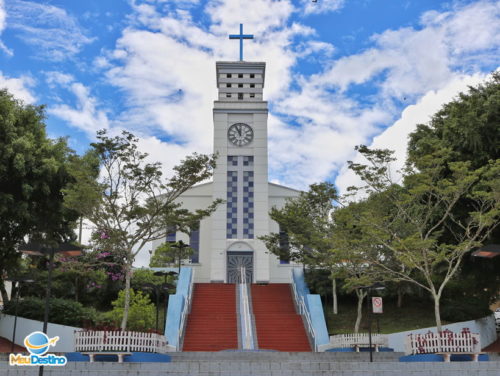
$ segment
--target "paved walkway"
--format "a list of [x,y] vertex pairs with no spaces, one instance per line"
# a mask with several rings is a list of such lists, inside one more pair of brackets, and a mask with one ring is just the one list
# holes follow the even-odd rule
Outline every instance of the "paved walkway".
[[[3,337],[0,337],[0,353],[10,353],[11,351],[11,346],[12,342],[9,340]],[[15,344],[14,352],[26,352],[26,349],[23,347],[16,345]]]

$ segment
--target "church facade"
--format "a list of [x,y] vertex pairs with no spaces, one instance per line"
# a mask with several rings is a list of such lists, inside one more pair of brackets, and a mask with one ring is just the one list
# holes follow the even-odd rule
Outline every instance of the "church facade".
[[[216,62],[218,98],[214,103],[213,113],[214,131],[214,152],[218,154],[217,165],[211,182],[195,186],[183,194],[179,200],[186,209],[193,210],[207,207],[215,199],[225,200],[211,216],[202,220],[198,229],[189,234],[170,232],[167,237],[166,241],[182,240],[193,248],[194,252],[190,261],[195,273],[195,282],[204,283],[216,282],[237,283],[244,276],[246,282],[259,283],[289,283],[291,278],[291,264],[268,252],[263,242],[257,237],[280,231],[279,225],[271,220],[268,213],[272,207],[282,207],[287,199],[298,196],[300,191],[268,182],[268,103],[262,99],[265,80],[265,62],[237,62]],[[155,242],[152,248],[156,248],[161,242]]]

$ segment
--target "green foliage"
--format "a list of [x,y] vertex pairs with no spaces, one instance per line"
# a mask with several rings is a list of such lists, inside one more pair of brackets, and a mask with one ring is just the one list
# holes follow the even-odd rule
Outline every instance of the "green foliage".
[[[149,283],[156,285],[161,285],[165,280],[163,276],[155,276],[153,271],[149,269],[143,268],[138,269],[134,269],[133,272],[131,282],[132,288],[136,289],[136,290],[140,288],[140,286]],[[168,283],[172,277],[168,276],[167,279]]]
[[[179,231],[187,231],[198,223],[201,219],[214,211],[220,200],[215,201],[205,209],[201,209],[193,212],[181,208],[181,203],[177,200],[179,196],[194,185],[209,178],[215,166],[215,156],[200,155],[196,154],[189,156],[173,169],[173,176],[168,179],[163,178],[160,163],[147,163],[147,154],[138,151],[138,139],[132,134],[125,131],[119,136],[109,137],[103,129],[97,133],[97,142],[92,144],[92,155],[96,156],[100,163],[101,174],[96,178],[94,168],[83,169],[83,174],[75,175],[76,181],[66,192],[66,205],[77,211],[95,225],[98,233],[108,249],[121,252],[124,257],[123,273],[125,277],[124,313],[121,328],[125,330],[127,323],[131,269],[135,257],[148,242],[165,238],[168,226],[174,225]],[[90,156],[89,166],[93,167],[93,160]]]
[[28,234],[35,239],[44,239],[49,242],[59,242],[73,237],[72,228],[77,217],[75,212],[64,207],[62,190],[72,179],[69,170],[69,160],[73,153],[68,147],[64,139],[52,140],[47,137],[44,122],[45,115],[43,106],[26,105],[20,101],[15,99],[5,90],[0,90],[0,276],[8,269],[12,270],[17,268],[18,254],[15,247]]
[[[500,160],[488,164],[478,169],[472,169],[470,162],[450,162],[444,165],[442,155],[429,155],[419,159],[420,169],[416,171],[410,162],[403,174],[403,186],[397,186],[392,183],[390,173],[390,164],[393,160],[392,153],[386,150],[372,150],[361,146],[358,150],[365,156],[369,163],[365,165],[350,163],[350,167],[358,174],[366,185],[360,189],[369,195],[362,205],[365,209],[359,210],[359,204],[351,204],[351,216],[356,223],[356,228],[362,232],[364,238],[377,247],[368,259],[370,264],[389,274],[396,280],[413,283],[428,291],[435,301],[436,323],[440,327],[439,305],[444,288],[457,273],[465,254],[482,243],[499,223],[500,207],[499,181],[500,173]],[[462,199],[467,200],[471,209],[460,216],[453,215]],[[383,211],[383,205],[369,205],[378,201],[392,209]],[[451,235],[446,237],[441,236],[446,232]]]
[[489,81],[477,87],[470,87],[468,93],[462,93],[454,100],[444,105],[442,109],[435,114],[428,125],[418,124],[416,131],[411,134],[408,147],[409,159],[418,169],[425,168],[420,163],[421,158],[435,154],[439,151],[445,151],[444,158],[446,163],[454,161],[470,161],[472,169],[477,169],[487,164],[491,160],[500,159],[500,134],[499,130],[500,118],[500,73],[496,72]]
[[[456,166],[457,162],[467,163],[470,170],[477,170],[486,169],[478,182],[475,195],[486,194],[492,191],[500,192],[498,172],[488,167],[500,160],[500,72],[492,73],[491,79],[476,87],[470,87],[468,92],[460,94],[456,99],[445,105],[440,111],[436,113],[428,124],[418,125],[416,131],[411,134],[408,149],[409,160],[420,170],[426,169],[426,160],[439,156],[443,167],[439,173],[444,179],[452,174],[451,166]],[[470,283],[463,289],[469,289],[469,295],[479,291],[487,291],[489,295],[484,297],[485,301],[493,299],[500,288],[500,283],[497,270],[475,270],[483,268],[471,264],[471,260],[466,259],[458,273],[461,280],[469,279],[482,281],[479,283]],[[452,212],[453,217],[465,222],[470,214],[478,211],[468,196],[460,198]],[[500,227],[496,227],[491,233],[485,243],[496,244],[500,243]],[[453,226],[451,230],[445,229],[439,237],[447,242],[454,241]],[[491,260],[478,260],[477,264],[491,264]]]
[[180,271],[181,264],[186,260],[193,254],[194,250],[181,240],[174,243],[165,242],[156,248],[150,262],[150,267],[165,267],[173,265],[177,265]]
[[[91,325],[96,322],[97,312],[92,308],[85,307],[80,303],[70,300],[54,298],[50,300],[49,322],[64,325],[80,327]],[[34,297],[28,297],[19,301],[18,306],[18,316],[39,321],[43,321],[44,317],[45,299]],[[15,313],[15,301],[11,300],[4,309],[4,313],[12,315]]]
[[479,319],[491,314],[491,311],[488,304],[482,299],[478,297],[466,297],[458,295],[449,298],[445,297],[442,301],[442,308],[441,315],[444,320],[450,322],[456,322],[474,320]]
[[259,237],[266,245],[267,249],[272,253],[282,258],[288,258],[292,261],[313,265],[320,263],[318,259],[324,251],[330,247],[329,241],[330,213],[333,208],[333,201],[338,197],[334,186],[330,183],[325,182],[318,184],[312,184],[307,192],[301,192],[299,197],[288,200],[283,208],[279,209],[275,207],[271,208],[270,215],[271,219],[277,222],[282,230],[288,234],[289,244],[289,249],[283,249],[281,245],[279,233],[271,233],[270,235]]
[[[155,323],[155,307],[147,295],[143,295],[141,291],[135,291],[134,289],[130,289],[130,306],[128,314],[128,330],[146,331],[154,327]],[[113,310],[106,314],[107,319],[112,322],[117,326],[119,325],[122,320],[124,312],[125,291],[123,290],[119,292],[118,299],[112,302]]]

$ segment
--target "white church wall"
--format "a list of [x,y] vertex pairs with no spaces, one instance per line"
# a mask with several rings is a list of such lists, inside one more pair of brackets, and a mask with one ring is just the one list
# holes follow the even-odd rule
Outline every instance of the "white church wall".
[[[207,235],[211,238],[209,247],[204,247],[207,257],[210,261],[210,268],[208,282],[215,281],[224,281],[225,277],[225,256],[224,252],[226,245],[226,213],[227,207],[225,203],[218,207],[211,217],[212,222],[211,233]],[[227,195],[226,177],[227,175],[227,148],[218,148],[215,152],[218,152],[218,157],[217,166],[214,172],[213,181],[213,199],[219,198],[226,201]],[[227,132],[228,114],[223,112],[214,112],[213,116],[214,124],[214,145],[223,145],[227,139]],[[195,275],[197,282],[198,277]]]
[[[299,265],[295,263],[285,264],[280,264],[280,261],[278,257],[274,255],[270,255],[269,259],[270,271],[272,277],[271,280],[272,283],[291,283],[291,277],[292,269]],[[269,183],[269,211],[272,207],[281,208],[285,205],[287,199],[297,197],[300,193],[300,191],[286,187],[271,183]],[[268,231],[271,233],[275,233],[279,232],[279,225],[274,221],[270,220]]]

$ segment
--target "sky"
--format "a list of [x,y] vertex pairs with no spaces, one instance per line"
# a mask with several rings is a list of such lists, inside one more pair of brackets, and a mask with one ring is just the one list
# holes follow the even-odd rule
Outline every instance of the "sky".
[[420,123],[426,123],[439,108],[469,86],[478,84],[500,67],[500,3],[496,1],[382,0],[186,0],[0,0],[0,85],[28,104],[45,104],[47,131],[50,137],[68,137],[70,147],[82,154],[95,139],[96,130],[107,129],[112,135],[127,130],[139,136],[141,150],[149,153],[152,160],[162,162],[166,174],[184,157],[194,152],[212,153],[213,137],[212,108],[217,95],[215,61],[234,61],[239,59],[239,42],[228,39],[228,34],[238,34],[240,23],[244,24],[244,32],[256,36],[252,41],[245,41],[245,61],[266,61],[264,97],[269,103],[269,177],[272,182],[306,190],[309,184],[326,180],[334,183],[341,192],[358,181],[346,167],[347,160],[362,161],[353,148],[361,144],[395,150],[399,166],[404,163],[408,134]]
[[47,130],[50,137],[69,137],[69,145],[81,154],[95,138],[96,131],[104,128],[113,134],[125,129],[139,135],[141,149],[150,153],[151,159],[162,162],[166,173],[185,156],[195,151],[211,153],[213,141],[212,108],[216,95],[215,62],[239,60],[238,41],[228,40],[228,34],[238,34],[240,22],[244,24],[244,32],[254,34],[255,40],[245,41],[245,61],[266,61],[267,67],[264,95],[269,104],[269,176],[271,181],[304,190],[309,184],[326,180],[334,182],[341,192],[357,181],[346,167],[347,160],[360,160],[353,148],[360,144],[394,149],[400,163],[404,162],[408,134],[419,123],[426,123],[432,114],[470,85],[477,85],[500,66],[500,3],[492,1],[387,0],[164,0],[72,0],[0,0],[0,85],[27,103],[46,105]]

